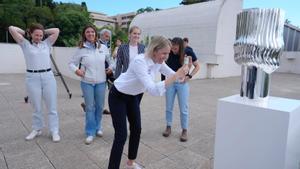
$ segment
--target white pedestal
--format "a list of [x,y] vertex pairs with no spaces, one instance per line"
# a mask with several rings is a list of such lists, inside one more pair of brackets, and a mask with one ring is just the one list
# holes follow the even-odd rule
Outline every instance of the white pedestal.
[[238,95],[227,97],[219,100],[218,105],[217,119],[216,128],[214,169],[300,169],[300,101],[296,100],[274,97],[270,97],[263,104],[246,98],[242,98]]

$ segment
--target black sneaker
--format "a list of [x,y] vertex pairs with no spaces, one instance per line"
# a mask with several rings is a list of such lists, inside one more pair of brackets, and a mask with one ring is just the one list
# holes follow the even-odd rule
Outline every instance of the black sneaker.
[[103,112],[103,114],[108,114],[106,115],[112,114],[106,109],[104,109]]
[[81,105],[82,108],[85,113],[85,108],[86,106],[84,102],[82,102]]

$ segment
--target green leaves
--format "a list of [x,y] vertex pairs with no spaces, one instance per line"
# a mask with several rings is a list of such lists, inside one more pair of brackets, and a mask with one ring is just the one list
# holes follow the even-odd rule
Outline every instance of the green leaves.
[[54,11],[55,15],[55,20],[54,22],[57,27],[60,28],[61,32],[59,39],[57,41],[57,45],[64,46],[76,46],[80,38],[80,35],[83,28],[84,27],[89,24],[92,24],[92,20],[89,18],[89,14],[84,7],[74,4],[61,4],[56,7]]
[[[0,0],[0,42],[6,42],[7,26],[14,25],[24,29],[28,28],[31,23],[36,22],[41,23],[46,28],[52,27],[56,27],[60,28],[61,32],[56,44],[56,45],[61,46],[76,46],[79,40],[81,32],[84,26],[93,22],[89,17],[89,14],[86,7],[84,3],[80,5],[71,3],[57,3],[52,0]],[[12,38],[9,37],[8,41],[13,42]]]

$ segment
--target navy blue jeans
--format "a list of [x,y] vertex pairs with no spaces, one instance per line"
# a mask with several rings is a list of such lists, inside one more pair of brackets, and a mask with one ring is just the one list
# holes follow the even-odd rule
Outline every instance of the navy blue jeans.
[[108,169],[119,169],[121,159],[124,145],[126,141],[127,137],[127,123],[126,118],[128,119],[130,132],[129,142],[128,155],[128,159],[132,160],[136,159],[139,145],[141,130],[141,123],[140,108],[141,94],[133,96],[134,95],[129,95],[119,92],[113,85],[110,91],[108,99],[113,125],[115,131],[113,144],[110,156]]

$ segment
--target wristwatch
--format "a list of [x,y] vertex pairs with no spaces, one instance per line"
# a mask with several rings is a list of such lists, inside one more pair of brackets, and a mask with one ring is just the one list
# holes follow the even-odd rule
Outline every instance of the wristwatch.
[[187,76],[191,79],[192,79],[192,75],[188,74],[185,76]]

